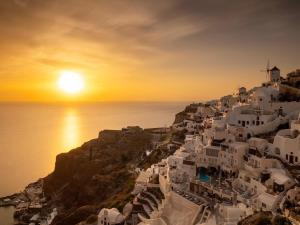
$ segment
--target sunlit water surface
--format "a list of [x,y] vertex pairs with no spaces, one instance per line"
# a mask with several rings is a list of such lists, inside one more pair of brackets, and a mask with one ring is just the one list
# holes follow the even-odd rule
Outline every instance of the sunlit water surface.
[[139,125],[143,127],[152,127],[169,125],[173,122],[175,113],[183,109],[186,103],[99,103],[95,104],[62,105],[46,104],[0,104],[0,196],[7,195],[22,190],[25,185],[35,180],[48,174],[54,169],[55,159],[56,155],[81,145],[82,143],[98,136],[98,132],[103,129],[118,129],[130,125]]
[[12,225],[14,224],[13,217],[14,208],[12,207],[7,207],[3,208],[0,208],[0,225]]
[[[97,137],[100,130],[107,129],[118,129],[130,125],[139,125],[145,128],[171,125],[174,119],[174,114],[183,109],[185,103],[96,103],[94,104],[60,105],[50,104],[0,104],[0,196],[8,195],[23,190],[27,184],[49,174],[54,169],[55,159],[56,155],[81,145],[84,142]],[[0,225],[9,225],[13,224],[12,216],[13,214],[13,207],[7,208],[0,208]]]

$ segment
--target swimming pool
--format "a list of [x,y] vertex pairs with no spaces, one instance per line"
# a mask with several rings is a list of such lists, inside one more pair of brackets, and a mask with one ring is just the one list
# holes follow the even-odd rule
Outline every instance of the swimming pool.
[[208,182],[210,178],[211,177],[206,174],[206,169],[205,168],[201,168],[199,174],[198,175],[198,179],[203,182]]

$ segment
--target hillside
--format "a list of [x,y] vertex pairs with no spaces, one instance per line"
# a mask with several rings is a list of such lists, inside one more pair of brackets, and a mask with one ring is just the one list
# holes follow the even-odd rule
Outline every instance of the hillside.
[[116,207],[121,209],[130,197],[130,193],[134,187],[135,175],[132,171],[135,167],[145,156],[145,151],[151,146],[151,135],[140,128],[131,132],[121,131],[110,131],[108,130],[100,132],[99,137],[84,144],[82,146],[67,153],[63,153],[57,156],[54,172],[44,179],[44,190],[46,195],[49,200],[49,205],[58,207],[59,213],[52,224],[56,225],[72,225],[86,219],[87,215],[94,214],[102,207]]

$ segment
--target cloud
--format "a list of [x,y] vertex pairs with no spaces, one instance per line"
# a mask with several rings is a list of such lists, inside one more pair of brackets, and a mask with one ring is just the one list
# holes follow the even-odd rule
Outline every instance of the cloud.
[[28,0],[13,0],[13,2],[17,5],[22,7],[26,7],[28,2]]
[[[187,64],[186,59],[212,57],[224,51],[229,53],[247,48],[255,50],[259,53],[271,46],[276,49],[276,44],[290,48],[300,48],[295,46],[300,38],[300,32],[297,28],[300,18],[300,2],[295,0],[268,0],[264,1],[254,0],[243,1],[235,0],[173,0],[157,1],[135,0],[110,1],[100,0],[63,0],[13,0],[13,4],[8,1],[0,1],[0,25],[2,32],[0,47],[5,47],[4,55],[13,52],[20,57],[29,56],[38,63],[42,62],[56,66],[61,65],[57,61],[62,60],[62,65],[66,63],[64,58],[68,56],[81,55],[84,61],[106,63],[123,63],[134,66],[160,64],[165,61],[169,67],[178,66],[178,63]],[[63,52],[64,57],[58,56],[59,51]]]

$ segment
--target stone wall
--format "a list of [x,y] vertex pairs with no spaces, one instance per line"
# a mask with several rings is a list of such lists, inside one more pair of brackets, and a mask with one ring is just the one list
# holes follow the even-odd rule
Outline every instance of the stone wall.
[[168,225],[175,225],[192,224],[198,215],[200,207],[197,205],[188,200],[172,191],[168,194],[167,200],[165,206],[162,210],[162,214],[161,216]]
[[287,85],[283,84],[280,84],[279,86],[279,90],[280,94],[290,95],[294,95],[295,96],[300,97],[300,89]]

